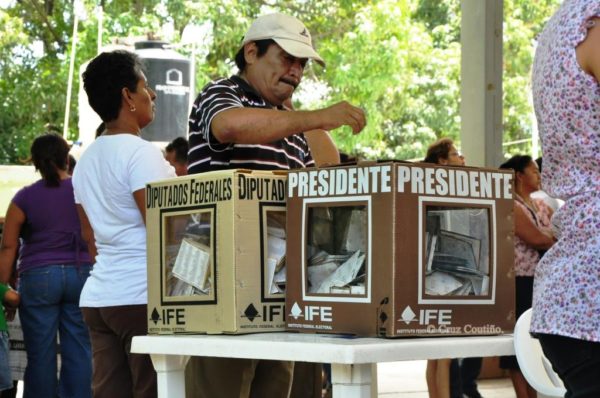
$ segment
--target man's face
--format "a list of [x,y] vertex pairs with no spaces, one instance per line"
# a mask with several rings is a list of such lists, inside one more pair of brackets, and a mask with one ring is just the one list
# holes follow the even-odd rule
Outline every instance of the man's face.
[[246,76],[249,80],[249,83],[267,100],[274,105],[278,106],[282,104],[284,100],[290,98],[302,79],[303,73],[307,60],[294,57],[283,50],[279,45],[275,44],[270,45],[266,53],[259,58],[256,54],[256,44],[250,43],[250,49],[246,51],[247,61]]

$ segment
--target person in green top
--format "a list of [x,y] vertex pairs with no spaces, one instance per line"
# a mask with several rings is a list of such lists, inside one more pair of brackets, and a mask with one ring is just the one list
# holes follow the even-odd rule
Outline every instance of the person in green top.
[[0,283],[0,296],[2,299],[0,303],[0,391],[1,391],[13,388],[13,382],[8,358],[9,348],[9,340],[6,320],[5,315],[5,305],[16,308],[19,303],[19,294],[13,290],[6,284]]

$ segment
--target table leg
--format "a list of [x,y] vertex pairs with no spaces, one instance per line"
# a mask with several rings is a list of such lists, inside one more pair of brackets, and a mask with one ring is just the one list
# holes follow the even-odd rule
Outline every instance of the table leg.
[[151,354],[152,361],[157,374],[158,398],[185,398],[185,368],[190,356],[178,355]]
[[377,378],[376,376],[377,364],[356,364],[352,365],[342,364],[332,364],[332,376],[333,398],[377,398]]

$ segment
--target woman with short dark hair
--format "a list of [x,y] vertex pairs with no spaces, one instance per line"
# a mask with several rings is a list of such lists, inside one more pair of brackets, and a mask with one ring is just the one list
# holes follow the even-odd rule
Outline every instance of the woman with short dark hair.
[[139,137],[142,129],[153,120],[156,94],[148,85],[139,59],[135,54],[125,51],[116,51],[101,54],[91,61],[83,74],[83,84],[91,106],[103,120],[106,129],[86,150],[79,161],[73,177],[75,196],[83,234],[95,259],[94,268],[82,291],[80,303],[90,333],[94,356],[93,392],[96,398],[150,398],[157,396],[156,375],[149,356],[130,353],[131,341],[134,336],[147,335],[147,284],[145,206],[145,186],[149,182],[175,176],[173,169],[164,159],[159,148]]
[[[21,247],[18,257],[19,284],[18,288],[21,298],[19,313],[28,360],[24,378],[24,398],[91,397],[91,378],[92,370],[90,340],[79,306],[80,293],[91,269],[90,258],[86,246],[83,242],[73,196],[73,189],[68,171],[69,146],[61,136],[51,133],[36,138],[31,147],[32,160],[42,179],[20,190],[13,199],[7,211],[0,254],[0,283],[8,282],[16,256],[20,237]],[[61,374],[57,380],[57,334],[60,338],[61,350]]]

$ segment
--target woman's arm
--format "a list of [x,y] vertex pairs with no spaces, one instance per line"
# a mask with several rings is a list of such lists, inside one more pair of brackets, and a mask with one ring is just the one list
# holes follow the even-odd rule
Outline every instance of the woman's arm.
[[143,188],[133,192],[133,196],[137,206],[141,214],[141,215],[145,225],[146,222],[146,211],[145,192],[145,188]]
[[92,264],[96,263],[95,262],[95,258],[97,254],[97,249],[95,244],[95,240],[94,233],[86,213],[82,206],[80,204],[76,204],[76,207],[80,222],[82,238],[86,243],[88,247],[88,252],[90,256]]
[[7,210],[0,248],[0,283],[8,283],[12,274],[17,256],[17,251],[19,243],[19,237],[22,226],[25,222],[26,218],[25,213],[15,204],[11,202]]
[[577,59],[582,69],[591,75],[595,77],[598,82],[600,82],[600,51],[597,49],[600,49],[600,18],[594,18],[595,26],[589,29],[586,39],[577,47],[576,51]]
[[547,234],[537,227],[534,222],[530,219],[522,208],[516,205],[514,209],[515,227],[515,235],[522,239],[527,244],[535,249],[542,250],[548,249],[553,245],[555,241],[553,237]]

